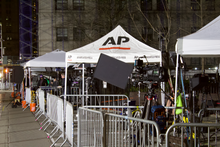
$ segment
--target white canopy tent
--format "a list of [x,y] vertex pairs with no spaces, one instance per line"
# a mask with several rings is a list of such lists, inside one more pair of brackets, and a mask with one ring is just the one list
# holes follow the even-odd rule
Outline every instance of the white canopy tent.
[[124,30],[121,26],[117,26],[116,28],[101,38],[96,41],[82,47],[73,50],[66,53],[66,62],[69,63],[97,63],[100,55],[102,53],[127,63],[133,63],[138,57],[142,57],[144,54],[149,62],[160,62],[161,60],[161,52],[141,42],[133,37]]
[[[47,53],[43,55],[31,60],[21,64],[24,68],[29,68],[28,69],[28,71],[25,69],[25,78],[27,78],[27,71],[29,74],[29,75],[31,74],[30,71],[46,71],[45,67],[60,67],[64,68],[66,64],[65,63],[65,56],[66,52],[58,49],[55,50],[49,53]],[[31,84],[31,79],[29,76],[29,81]]]
[[219,56],[220,54],[220,28],[219,30],[220,22],[220,16],[218,16],[218,17],[196,32],[187,36],[182,37],[177,39],[176,48],[177,55],[178,54],[182,56],[200,56],[198,57],[205,56]]
[[67,52],[57,49],[49,53],[47,53],[43,55],[29,61],[21,65],[25,68],[28,67],[65,67],[65,53]]
[[[183,56],[184,57],[205,57],[216,56],[220,56],[220,28],[219,30],[220,22],[220,16],[219,16],[212,21],[196,32],[187,36],[182,37],[177,39],[176,47],[177,59],[176,61],[179,61],[179,55]],[[175,91],[175,107],[176,105],[177,92],[178,70],[179,64],[180,63],[176,62],[176,72]]]
[[[89,44],[79,48],[73,50],[66,53],[66,60],[65,77],[67,77],[67,67],[72,64],[75,63],[97,63],[99,59],[101,53],[105,54],[106,55],[117,59],[126,63],[134,63],[137,58],[141,57],[146,56],[147,62],[152,63],[159,62],[160,64],[161,60],[161,51],[155,49],[139,41],[129,34],[119,25],[113,30],[101,38]],[[83,92],[84,90],[84,80],[83,82],[82,89]],[[82,71],[82,75],[84,75],[84,71],[83,69]],[[67,85],[67,81],[65,81],[65,85]],[[66,87],[65,89],[65,96],[66,94]],[[84,65],[83,64],[83,68],[84,70]]]

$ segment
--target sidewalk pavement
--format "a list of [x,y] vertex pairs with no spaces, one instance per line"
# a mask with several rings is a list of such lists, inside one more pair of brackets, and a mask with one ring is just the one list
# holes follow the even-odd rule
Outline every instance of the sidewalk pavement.
[[35,118],[33,113],[27,108],[24,112],[21,106],[19,106],[16,108],[12,108],[12,104],[8,104],[14,99],[10,98],[10,96],[11,92],[0,92],[0,147],[48,147],[52,144],[51,140],[47,138],[47,136],[45,132],[41,130],[39,130],[40,126],[38,121],[35,121]]

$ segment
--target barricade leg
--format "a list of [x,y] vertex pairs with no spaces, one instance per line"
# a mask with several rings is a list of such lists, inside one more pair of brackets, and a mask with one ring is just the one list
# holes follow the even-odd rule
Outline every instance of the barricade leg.
[[47,119],[48,121],[48,119],[47,115],[46,118],[39,124],[42,125]]
[[42,130],[44,126],[45,126],[48,122],[50,126],[51,120],[48,120],[42,127],[41,126],[39,130]]
[[42,112],[36,119],[35,121],[37,121],[43,114]]
[[[52,138],[58,131],[59,129],[57,125],[51,132],[51,133],[48,134],[48,138]],[[55,131],[55,132],[54,133],[54,131]]]
[[67,141],[67,137],[62,144],[59,146],[62,147]]
[[44,131],[46,131],[46,130],[52,123],[52,121],[50,121],[50,123],[45,127]]
[[26,108],[23,109],[24,112],[29,106],[29,103],[26,107]]
[[34,113],[35,116],[38,115],[39,112],[41,112],[39,106]]
[[62,137],[62,133],[53,143],[50,147],[53,147],[58,140]]
[[36,117],[41,113],[44,113],[42,111],[38,110],[37,111],[35,114],[35,118]]

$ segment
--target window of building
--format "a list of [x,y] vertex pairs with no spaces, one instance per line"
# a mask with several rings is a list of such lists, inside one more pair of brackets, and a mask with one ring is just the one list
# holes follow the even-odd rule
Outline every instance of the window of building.
[[205,65],[213,65],[211,66],[215,65],[215,58],[206,58],[205,61]]
[[81,40],[85,39],[85,32],[84,34],[85,30],[77,27],[74,27],[73,30],[73,40],[78,41],[83,41]]
[[201,58],[191,58],[191,65],[201,65]]
[[66,28],[60,28],[62,27],[56,29],[56,35],[57,41],[67,41],[68,39],[68,29]]
[[206,4],[205,4],[207,12],[208,11],[214,11],[215,9],[215,0],[206,0]]
[[8,36],[7,35],[6,40],[12,40],[12,37]]
[[83,0],[73,0],[73,10],[84,10],[85,8],[85,1]]
[[56,0],[55,6],[56,8],[56,10],[67,10],[68,8],[68,0]]
[[141,10],[143,11],[147,11],[152,10],[152,0],[141,0]]
[[166,0],[157,0],[157,10],[159,11],[163,11],[167,10],[167,4]]
[[200,10],[200,0],[191,0],[191,10],[196,11]]
[[6,32],[9,33],[13,32],[10,30],[12,29],[7,28],[6,27]]

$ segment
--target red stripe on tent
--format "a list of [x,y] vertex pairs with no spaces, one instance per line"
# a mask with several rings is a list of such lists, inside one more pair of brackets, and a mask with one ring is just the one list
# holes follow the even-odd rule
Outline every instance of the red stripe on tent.
[[130,50],[130,48],[117,47],[110,47],[108,48],[99,48],[99,50],[103,50],[116,49],[126,50]]

